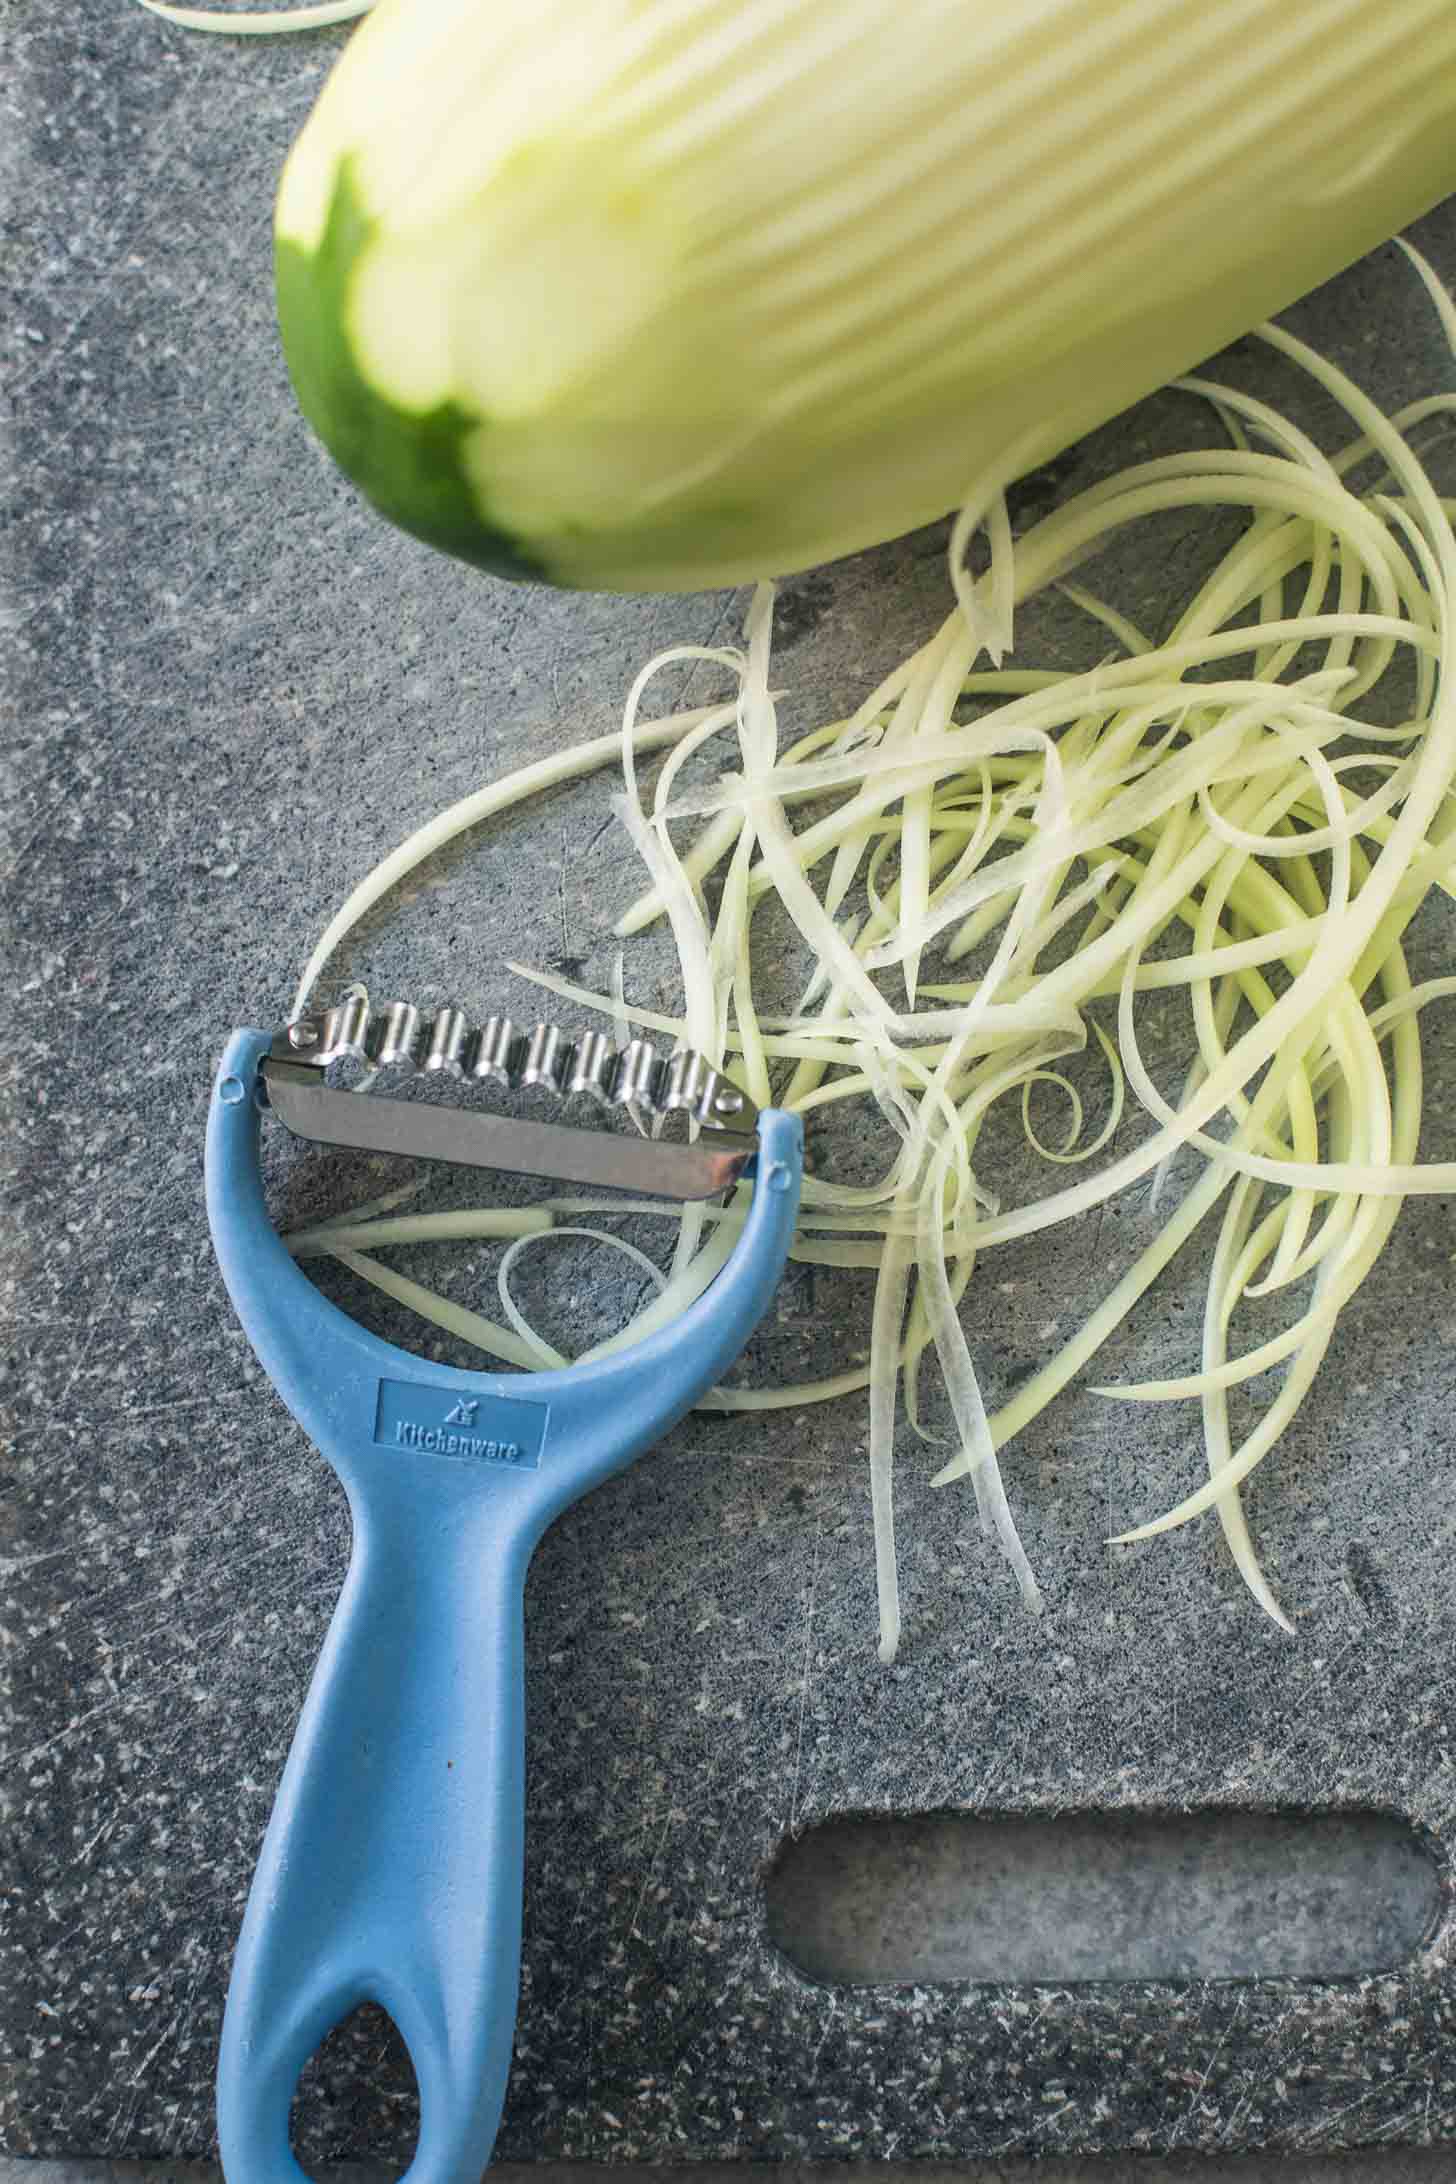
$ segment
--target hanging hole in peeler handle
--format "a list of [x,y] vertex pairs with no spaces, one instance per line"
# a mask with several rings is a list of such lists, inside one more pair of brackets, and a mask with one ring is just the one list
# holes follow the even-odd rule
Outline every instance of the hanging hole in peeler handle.
[[375,2002],[360,2003],[328,2032],[304,2066],[294,2091],[289,2118],[289,2143],[296,2161],[311,2178],[324,2167],[347,2159],[364,2145],[372,2157],[405,2170],[415,2157],[420,2127],[420,2092],[408,2046],[390,2014]]
[[251,2067],[232,2071],[219,2103],[220,2150],[226,2184],[313,2184],[366,2146],[402,2184],[472,2184],[485,2172],[495,2120],[492,2113],[484,2130],[459,2080],[472,2059],[451,2054],[449,2001],[427,1980],[375,1979],[372,1974],[328,1975],[268,2017],[251,2040]]

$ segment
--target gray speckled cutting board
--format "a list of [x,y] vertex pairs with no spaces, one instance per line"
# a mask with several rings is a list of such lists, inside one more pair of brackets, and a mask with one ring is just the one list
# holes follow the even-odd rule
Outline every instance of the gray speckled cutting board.
[[[120,0],[34,10],[0,4],[7,466],[5,645],[8,1214],[2,1242],[10,1444],[0,1536],[6,1587],[0,2140],[9,2151],[179,2157],[211,2148],[211,2072],[230,1952],[273,1787],[348,1551],[343,1501],[254,1366],[215,1277],[200,1202],[200,1134],[211,1067],[231,1025],[280,1018],[311,940],[349,885],[412,825],[513,761],[610,726],[631,673],[660,643],[733,634],[744,595],[625,602],[508,588],[390,534],[331,470],[292,406],[271,326],[268,225],[272,177],[334,48],[191,41]],[[1454,1840],[1450,1459],[1456,1364],[1450,1213],[1430,1198],[1407,1206],[1391,1252],[1350,1311],[1315,1398],[1249,1497],[1259,1540],[1298,1629],[1291,1641],[1251,1606],[1208,1523],[1144,1549],[1109,1552],[1106,1532],[1185,1491],[1201,1461],[1189,1417],[1068,1394],[1016,1448],[1007,1473],[1049,1609],[1030,1622],[960,1499],[929,1489],[936,1456],[905,1434],[899,1490],[908,1640],[892,1673],[876,1663],[862,1409],[697,1421],[557,1525],[536,1558],[528,1593],[530,1782],[524,1991],[502,2152],[515,2159],[904,2158],[1025,2150],[1335,2145],[1456,2138],[1456,1977],[1444,1918],[1398,1972],[1342,1981],[836,1988],[806,1981],[768,1946],[761,1883],[785,1838],[841,1813],[1379,1809]],[[341,968],[385,992],[530,1007],[500,967],[514,953],[603,984],[630,874],[599,783],[582,783],[461,842],[356,937]],[[779,677],[819,707],[857,696],[929,628],[945,597],[940,531],[787,587]],[[1005,1392],[1150,1230],[1142,1193],[1086,1230],[1008,1250],[966,1307],[992,1396]],[[1310,301],[1296,318],[1392,404],[1451,377],[1403,260],[1386,250]],[[409,2078],[384,2029],[365,2022],[318,2074],[299,2142],[308,2159],[398,2153],[409,2131]],[[747,1369],[807,1373],[868,1338],[862,1276],[790,1278]],[[1128,1322],[1111,1361],[1124,1374],[1187,1359],[1202,1292],[1192,1254]],[[1196,531],[1120,547],[1107,588],[1156,626],[1204,551]],[[1066,485],[1211,425],[1169,397],[1114,425],[1063,465]],[[1431,1019],[1429,1156],[1456,1153],[1450,1030]],[[1029,650],[1068,657],[1088,632],[1058,605],[1028,618]],[[628,958],[633,993],[672,1003],[668,955],[650,940]],[[1423,245],[1456,277],[1452,207],[1422,223]],[[276,1188],[303,1204],[308,1172],[280,1160]],[[1449,965],[1449,930],[1423,932],[1424,966]],[[1226,366],[1261,385],[1265,362],[1243,349]]]

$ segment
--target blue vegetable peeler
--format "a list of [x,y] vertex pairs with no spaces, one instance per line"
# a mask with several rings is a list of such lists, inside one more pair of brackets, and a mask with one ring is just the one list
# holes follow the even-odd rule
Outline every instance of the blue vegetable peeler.
[[[218,2129],[227,2184],[297,2184],[305,2176],[289,2145],[290,2104],[301,2069],[327,2033],[365,1999],[383,2005],[406,2041],[418,2083],[422,2120],[408,2184],[475,2184],[491,2155],[509,2069],[518,1988],[523,1850],[523,1584],[532,1548],[557,1513],[650,1447],[732,1363],[767,1306],[785,1262],[797,1212],[803,1154],[799,1120],[775,1109],[757,1113],[739,1089],[691,1053],[664,1062],[641,1040],[616,1052],[596,1033],[574,1042],[549,1025],[522,1035],[504,1018],[473,1028],[452,1008],[426,1020],[404,1002],[375,1013],[361,998],[277,1032],[236,1031],[211,1096],[206,1153],[206,1197],[217,1257],[242,1325],[283,1400],[338,1473],[352,1509],[353,1555],[276,1797],[235,1954],[218,2071]],[[755,1187],[741,1235],[720,1274],[675,1324],[588,1363],[529,1375],[471,1373],[426,1362],[371,1335],[328,1301],[297,1266],[267,1217],[259,1163],[260,1117],[265,1111],[314,1140],[692,1199],[716,1195],[751,1175]],[[436,1073],[695,1120],[691,1141],[630,1135],[390,1095],[393,1071]],[[385,1079],[367,1098],[330,1080],[329,1066],[350,1057]]]

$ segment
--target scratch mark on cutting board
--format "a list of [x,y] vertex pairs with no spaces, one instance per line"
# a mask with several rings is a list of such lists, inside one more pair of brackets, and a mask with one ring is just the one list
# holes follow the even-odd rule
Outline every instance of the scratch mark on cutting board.
[[75,1863],[82,1868],[88,1863],[101,1843],[113,1832],[120,1817],[119,1808],[113,1810],[95,1831],[77,1855]]
[[[1243,2089],[1230,2110],[1220,2135],[1221,2143],[1234,2144],[1244,2115],[1252,2106],[1254,2099],[1276,2086],[1288,2065],[1305,2043],[1305,2029],[1291,2010],[1279,2018],[1261,2042],[1258,2061],[1241,2067]],[[1283,2036],[1291,2029],[1293,2036],[1286,2042]]]
[[164,2030],[158,2037],[126,2082],[133,2088],[141,2085],[151,2065],[161,2051],[172,2039],[183,2019],[185,2009],[179,2008],[173,2015]]
[[667,1834],[673,1815],[670,1808],[663,1816],[651,1857],[641,1885],[623,1946],[637,1937],[638,1923],[645,1904],[646,1897],[658,1869]]
[[1214,2066],[1232,2034],[1238,2025],[1244,2009],[1245,1997],[1240,1993],[1232,2015],[1208,2056],[1201,2075],[1182,2114],[1178,2117],[1169,2140],[1170,2148],[1176,2145],[1185,2127],[1194,2120],[1207,2088]]
[[1373,2100],[1381,2098],[1401,2088],[1418,2082],[1409,2074],[1402,2078],[1382,2079],[1369,2087],[1355,2099],[1303,2126],[1295,2134],[1295,2142],[1307,2146],[1316,2146],[1322,2142],[1337,2143],[1340,2135],[1335,2128],[1342,2120]]
[[816,1523],[811,1572],[806,1596],[804,1640],[800,1682],[800,1695],[794,1765],[789,1802],[788,1828],[791,1833],[797,1822],[802,1771],[803,1747],[812,1669],[812,1641],[817,1588],[822,1558],[824,1521],[822,1507]]

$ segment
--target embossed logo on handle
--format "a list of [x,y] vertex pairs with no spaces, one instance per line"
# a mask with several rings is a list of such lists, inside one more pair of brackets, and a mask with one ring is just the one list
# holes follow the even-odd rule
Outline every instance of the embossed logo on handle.
[[417,1383],[385,1379],[380,1380],[374,1434],[375,1444],[405,1452],[427,1452],[466,1462],[478,1462],[518,1469],[538,1469],[550,1406],[516,1398],[460,1397],[450,1390]]

